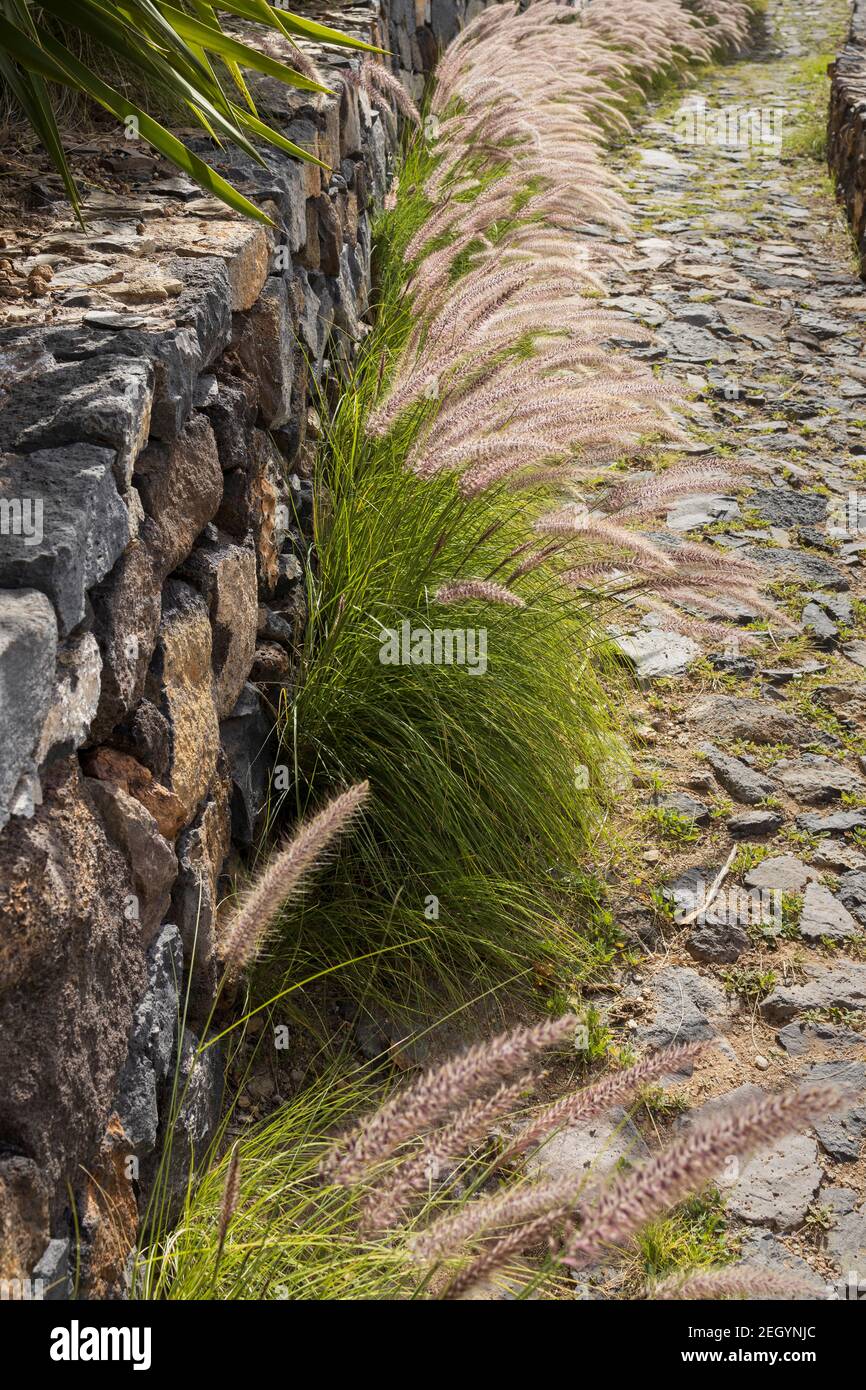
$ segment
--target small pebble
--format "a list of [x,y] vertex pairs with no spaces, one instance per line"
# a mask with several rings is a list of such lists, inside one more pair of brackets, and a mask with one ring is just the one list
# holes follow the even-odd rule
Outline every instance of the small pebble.
[[754,1059],[754,1064],[759,1070],[764,1071],[768,1069],[770,1064],[767,1058],[762,1055],[757,1055]]

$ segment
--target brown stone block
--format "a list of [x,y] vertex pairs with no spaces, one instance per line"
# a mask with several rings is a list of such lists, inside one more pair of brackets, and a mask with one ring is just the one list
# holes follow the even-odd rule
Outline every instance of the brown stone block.
[[91,739],[98,741],[109,736],[112,730],[129,712],[141,697],[156,638],[160,615],[162,574],[161,567],[143,536],[129,546],[106,580],[91,593],[95,631],[102,658],[101,686],[98,710],[90,731]]
[[86,754],[82,761],[87,775],[91,778],[111,783],[139,801],[152,814],[160,834],[168,840],[173,840],[188,818],[183,804],[175,794],[155,780],[150,770],[129,754],[109,747],[101,747]]
[[307,199],[305,212],[306,218],[306,240],[298,256],[300,263],[309,270],[318,270],[320,265],[319,223],[318,210],[318,197]]
[[251,546],[241,546],[219,535],[205,538],[183,565],[181,573],[199,589],[208,604],[212,627],[212,654],[217,712],[220,718],[226,717],[237,702],[253,661],[257,621],[257,589],[256,556]]
[[86,1298],[101,1301],[120,1298],[124,1295],[127,1258],[135,1243],[138,1226],[138,1210],[130,1164],[132,1150],[117,1114],[112,1114],[95,1159],[89,1167],[79,1205],[79,1219],[84,1249],[81,1274],[82,1292]]
[[251,530],[255,545],[259,589],[263,597],[272,592],[277,581],[279,553],[286,535],[288,490],[284,478],[284,461],[269,434],[261,430],[256,430],[251,434],[247,469],[226,474],[223,504],[217,516],[217,524],[233,536],[243,539]]
[[172,912],[182,938],[191,979],[190,1009],[193,1022],[200,1022],[208,1016],[218,978],[218,965],[216,953],[217,909],[220,898],[218,882],[231,842],[231,820],[230,801],[232,788],[225,756],[220,756],[217,772],[202,810],[194,822],[181,836],[178,843],[180,873],[174,892]]
[[133,883],[122,853],[109,842],[81,777],[77,759],[52,765],[43,782],[44,801],[31,819],[11,821],[0,839],[0,1049],[4,1083],[0,1090],[0,1133],[7,1144],[35,1162],[45,1177],[53,1219],[67,1203],[66,1182],[77,1180],[79,1166],[90,1158],[109,1118],[119,1070],[125,1059],[133,1012],[144,985],[144,953],[140,925],[126,916]]
[[0,1159],[0,1281],[28,1280],[32,1269],[41,1254],[49,1235],[49,1208],[48,1195],[44,1181],[35,1163],[24,1157],[16,1155]]
[[136,462],[135,483],[151,525],[145,527],[145,538],[158,571],[164,579],[189,552],[197,536],[218,510],[222,495],[223,479],[214,434],[209,422],[201,415],[195,414],[178,439],[169,444],[151,443]]
[[171,902],[171,892],[177,873],[177,859],[167,839],[161,834],[155,816],[137,799],[112,782],[89,779],[87,786],[111,839],[121,850],[131,870],[137,902],[135,906],[141,926],[144,945],[148,946],[162,922]]
[[206,793],[215,769],[219,738],[212,669],[212,639],[210,619],[206,603],[195,590],[178,579],[167,582],[163,595],[162,615],[154,659],[147,679],[146,694],[167,718],[170,732],[170,745],[167,784],[184,808],[187,822]]
[[343,244],[343,233],[338,213],[330,196],[323,194],[318,201],[319,211],[320,268],[325,274],[334,277],[340,276],[340,255]]

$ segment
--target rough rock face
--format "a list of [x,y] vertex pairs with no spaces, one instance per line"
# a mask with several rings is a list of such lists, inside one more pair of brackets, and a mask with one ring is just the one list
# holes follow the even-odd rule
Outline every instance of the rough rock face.
[[42,1250],[44,1235],[50,1222],[47,1186],[36,1163],[21,1155],[13,1155],[0,1159],[0,1280],[22,1279],[35,1264]]
[[131,538],[130,519],[112,476],[113,453],[107,449],[72,443],[62,447],[4,458],[0,493],[5,498],[32,502],[32,512],[16,535],[14,529],[0,535],[0,584],[5,588],[31,588],[43,591],[54,605],[61,636],[69,634],[85,617],[85,594],[109,572]]
[[784,1024],[809,1010],[819,1009],[862,1010],[866,1004],[866,966],[847,962],[833,967],[812,964],[806,968],[807,979],[801,984],[777,986],[761,1003],[760,1010],[764,1018],[771,1023]]
[[761,1155],[744,1166],[737,1182],[727,1196],[727,1209],[745,1222],[784,1231],[800,1227],[818,1190],[823,1173],[817,1162],[818,1152],[816,1141],[808,1136],[794,1135],[777,1144],[771,1153]]
[[206,1018],[218,976],[216,951],[217,939],[217,907],[220,895],[218,886],[221,869],[232,842],[231,785],[227,762],[222,754],[208,797],[195,820],[177,839],[179,873],[174,886],[172,916],[180,932],[188,970],[191,974],[189,1016],[195,1024]]
[[154,660],[145,688],[146,695],[163,715],[169,729],[169,754],[165,780],[170,790],[180,801],[186,823],[205,794],[216,766],[219,736],[212,667],[212,632],[207,606],[198,593],[185,583],[171,580],[164,589],[162,615]]
[[214,697],[218,718],[224,718],[229,715],[237,702],[254,659],[258,616],[255,554],[252,547],[237,544],[217,533],[212,538],[208,536],[195,551],[183,573],[201,592],[208,606],[212,631],[212,659],[215,683]]
[[[42,593],[26,589],[0,592],[0,825],[5,824],[19,803],[22,777],[35,775],[34,756],[53,693],[57,637],[57,623],[50,602]],[[16,697],[26,689],[28,696],[26,700]]]
[[78,1182],[80,1165],[88,1163],[110,1116],[117,1077],[125,1058],[133,1011],[145,977],[141,923],[128,913],[135,886],[123,854],[110,842],[75,763],[56,764],[45,781],[45,801],[31,819],[13,818],[0,840],[0,1054],[3,1058],[4,1084],[0,1098],[0,1132],[6,1147],[35,1164],[49,1196],[48,1213],[56,1221],[64,1203],[66,1181]]
[[[304,566],[311,521],[309,415],[318,392],[363,336],[370,289],[371,218],[387,189],[398,124],[350,80],[359,59],[333,50],[316,57],[333,95],[315,97],[252,74],[259,113],[331,167],[326,170],[268,149],[261,167],[238,150],[200,148],[221,172],[272,215],[276,231],[237,217],[155,158],[140,161],[120,137],[118,191],[87,187],[85,235],[61,203],[28,233],[28,253],[52,268],[51,288],[42,298],[6,301],[0,319],[0,359],[16,388],[0,392],[0,1042],[5,1083],[0,1100],[0,1277],[42,1276],[62,1296],[69,1266],[70,1182],[84,1239],[83,1288],[100,1297],[123,1296],[123,1261],[160,1151],[176,1057],[191,1079],[178,1152],[205,1146],[218,1113],[223,1076],[219,1051],[178,1037],[153,997],[191,974],[190,1021],[200,1030],[212,1000],[220,881],[229,852],[249,850],[259,832],[276,744],[268,704],[290,683],[305,619]],[[391,49],[395,70],[417,97],[437,51],[480,6],[479,0],[393,1],[332,16],[334,24]],[[21,249],[4,243],[12,264]]]
[[126,1292],[125,1276],[128,1252],[134,1243],[138,1227],[138,1206],[133,1186],[129,1179],[130,1144],[118,1116],[112,1113],[94,1162],[87,1174],[78,1207],[85,1253],[81,1279],[89,1298],[102,1301],[120,1297]]
[[866,260],[866,128],[862,115],[866,92],[866,6],[862,0],[855,0],[849,42],[833,66],[829,126],[828,161],[838,180],[838,187],[844,199],[862,259]]
[[159,1122],[157,1093],[169,1075],[176,1047],[180,1014],[182,1009],[183,951],[179,933],[175,925],[166,925],[152,944],[147,956],[147,987],[136,1009],[129,1041],[128,1055],[119,1080],[117,1099],[118,1117],[132,1151],[139,1156],[151,1153],[155,1147]]

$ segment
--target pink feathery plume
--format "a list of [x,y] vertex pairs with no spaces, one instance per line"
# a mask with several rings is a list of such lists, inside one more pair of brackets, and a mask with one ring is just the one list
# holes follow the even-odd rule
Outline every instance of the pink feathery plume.
[[358,1125],[346,1139],[338,1143],[322,1163],[322,1174],[340,1184],[351,1185],[372,1165],[387,1158],[407,1140],[414,1140],[490,1086],[512,1076],[543,1050],[562,1044],[573,1035],[577,1024],[576,1016],[567,1015],[561,1018],[514,1030],[469,1048],[465,1053],[428,1072],[410,1087],[396,1095]]
[[361,67],[361,82],[369,93],[377,92],[392,99],[400,113],[415,124],[420,125],[420,113],[401,82],[382,64],[374,61],[365,57]]
[[320,85],[324,85],[322,76],[312,58],[301,49],[295,42],[291,41],[291,51],[289,59],[289,65],[308,79]]
[[364,1203],[362,1218],[364,1229],[377,1233],[392,1230],[405,1216],[406,1212],[419,1195],[430,1191],[456,1163],[463,1159],[472,1149],[489,1136],[496,1123],[513,1110],[534,1079],[528,1072],[515,1083],[504,1083],[489,1097],[470,1102],[449,1125],[426,1141],[419,1152],[382,1178]]
[[562,1127],[622,1105],[636,1094],[643,1086],[663,1075],[679,1073],[692,1064],[703,1048],[703,1043],[694,1043],[665,1049],[620,1072],[616,1072],[581,1090],[561,1098],[540,1110],[514,1138],[503,1153],[501,1162],[505,1162]]
[[525,601],[507,588],[487,581],[479,580],[457,581],[441,586],[436,592],[435,598],[438,603],[446,605],[475,600],[518,608],[525,608]]
[[[578,1269],[601,1257],[609,1247],[621,1245],[650,1221],[702,1186],[719,1171],[733,1152],[742,1160],[758,1149],[845,1104],[844,1093],[830,1086],[808,1085],[797,1092],[745,1102],[686,1132],[658,1155],[608,1182],[592,1208],[584,1199],[576,1209],[581,1222],[578,1232],[567,1235],[564,1263]],[[524,1219],[506,1223],[515,1227],[475,1257],[450,1284],[444,1297],[454,1300],[495,1273],[531,1244],[552,1240],[566,1226],[572,1226],[574,1206],[579,1199],[579,1184],[573,1179],[530,1187],[523,1205]],[[449,1249],[448,1228],[439,1222],[438,1241],[433,1244],[434,1255]]]
[[309,875],[321,865],[324,855],[338,837],[349,828],[369,795],[369,783],[363,782],[338,795],[319,813],[300,827],[290,841],[270,859],[263,871],[252,883],[227,927],[221,943],[221,955],[230,978],[235,978],[256,959],[273,922],[288,901],[301,889]]
[[602,541],[608,545],[634,551],[661,569],[673,569],[674,562],[670,555],[643,535],[578,507],[568,508],[539,519],[533,528],[543,535],[566,536]]
[[615,514],[626,519],[641,519],[655,515],[672,501],[709,489],[730,485],[737,473],[746,473],[746,465],[737,465],[729,462],[708,461],[691,467],[672,468],[644,482],[633,484],[623,484],[611,490],[604,499],[604,514],[611,516]]
[[784,1270],[735,1265],[715,1270],[698,1270],[684,1276],[682,1272],[647,1290],[647,1298],[653,1301],[692,1300],[718,1300],[727,1298],[767,1300],[815,1299],[817,1295],[814,1287],[795,1274]]
[[578,1173],[540,1183],[519,1184],[488,1196],[483,1196],[438,1219],[412,1238],[411,1248],[414,1257],[419,1263],[432,1264],[454,1257],[493,1232],[512,1228],[524,1237],[518,1249],[526,1248],[525,1232],[529,1224],[541,1220],[551,1221],[551,1229],[563,1225],[587,1183],[587,1174]]
[[215,1264],[219,1264],[223,1251],[229,1227],[240,1201],[240,1155],[238,1141],[232,1149],[222,1196],[218,1221],[218,1240]]
[[565,1263],[577,1270],[594,1260],[604,1248],[623,1246],[641,1227],[714,1178],[732,1153],[741,1161],[780,1138],[842,1108],[847,1098],[839,1088],[817,1084],[808,1084],[791,1093],[759,1097],[715,1114],[709,1120],[694,1124],[686,1133],[674,1139],[665,1150],[618,1177],[601,1191],[594,1205],[582,1205],[580,1228],[567,1243]]

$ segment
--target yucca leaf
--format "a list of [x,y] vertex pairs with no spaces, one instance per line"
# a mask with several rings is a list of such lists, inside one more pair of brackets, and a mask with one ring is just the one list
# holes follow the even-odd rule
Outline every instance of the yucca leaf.
[[0,16],[0,43],[25,69],[36,72],[47,79],[83,92],[121,120],[134,115],[143,139],[187,174],[204,190],[235,210],[269,226],[275,225],[269,217],[190,150],[177,138],[140,108],[104,83],[57,41],[46,36],[43,47],[35,43],[4,18]]
[[[43,143],[55,168],[61,177],[76,218],[83,225],[80,198],[77,187],[66,157],[49,94],[42,77],[37,74],[20,71],[0,53],[0,68],[9,86]],[[4,9],[16,18],[36,42],[38,35],[35,23],[25,0],[5,0]]]
[[186,60],[207,79],[207,71],[191,49],[162,13],[161,9],[150,0],[125,0],[123,5],[118,4],[117,9],[125,9],[128,15],[139,17],[145,32],[150,31],[157,40],[161,38],[167,48]]
[[[259,164],[264,163],[258,152],[232,120],[231,107],[215,80],[210,92],[203,91],[201,85],[191,80],[156,48],[143,48],[138,34],[124,25],[110,22],[109,12],[100,4],[85,3],[81,0],[44,0],[44,8],[65,18],[73,16],[77,27],[115,52],[128,63],[171,90],[184,102],[209,135],[216,139],[214,125]],[[211,96],[220,102],[222,110],[213,103]]]
[[4,16],[0,14],[0,43],[17,63],[28,72],[37,74],[48,80],[58,82],[70,86],[74,85],[65,71],[40,44],[33,41]]
[[279,24],[287,34],[298,34],[321,43],[326,43],[349,47],[372,53],[382,53],[384,50],[312,20],[307,19],[291,12],[279,10],[275,12]]
[[20,71],[4,54],[0,53],[0,72],[46,149],[55,168],[62,178],[69,200],[78,221],[83,225],[80,196],[65,154],[48,93],[42,77],[37,74]]
[[188,15],[170,6],[165,6],[165,14],[177,28],[179,33],[210,51],[232,58],[243,65],[257,70],[302,90],[330,94],[330,89],[309,79],[282,63],[248,45],[242,43]]
[[324,25],[270,5],[264,0],[217,0],[217,7],[235,15],[268,25],[287,34],[296,33],[320,42],[381,54],[384,50]]
[[[190,86],[198,90],[203,82],[219,88],[206,60],[203,65],[184,44],[182,53],[166,54],[165,49],[146,32],[136,28],[134,12],[121,4],[114,5],[104,0],[40,0],[40,8],[55,14],[68,25],[72,25],[118,53],[136,69],[148,70],[162,82],[179,72]],[[155,62],[162,64],[158,71],[154,67]]]
[[269,226],[274,226],[272,219],[221,176],[209,165],[191,151],[174,135],[140,108],[104,84],[73,58],[71,74],[87,93],[120,119],[132,114],[137,118],[139,131],[144,140],[183,171],[206,192],[217,198],[231,208]]
[[233,108],[234,114],[239,123],[245,126],[254,134],[259,136],[292,157],[302,159],[315,164],[328,172],[331,166],[288,139],[277,130],[269,126],[258,117],[240,108]]
[[[224,100],[228,100],[222,92],[222,88],[216,73],[204,49],[198,45],[191,45],[193,51],[208,74],[214,88],[219,91]],[[192,0],[196,13],[206,22],[216,22],[215,17],[208,6],[198,3],[198,0]]]
[[[257,115],[255,104],[240,67],[236,61],[227,58],[223,61],[244,101],[252,114]],[[199,18],[213,27],[220,27],[219,20],[212,6],[201,0],[193,0],[195,10]]]
[[279,12],[278,21],[286,33],[301,35],[322,43],[337,44],[372,53],[382,53],[387,51],[348,35],[343,35],[338,31],[329,27],[287,12]]
[[[270,220],[159,122],[108,85],[52,35],[36,17],[45,11],[106,47],[143,78],[183,103],[194,119],[217,144],[228,138],[259,164],[265,163],[249,136],[264,140],[288,155],[329,167],[259,119],[243,70],[246,66],[303,91],[329,93],[329,88],[222,31],[218,10],[270,27],[291,43],[295,33],[328,44],[381,53],[375,46],[259,0],[190,0],[196,14],[161,0],[40,0],[0,0],[0,41],[5,49],[0,72],[59,172],[76,215],[81,219],[81,204],[44,82],[61,84],[90,98],[120,118],[135,116],[142,137],[208,191],[234,209],[265,223]],[[223,63],[248,110],[230,101],[211,62],[214,55]]]

